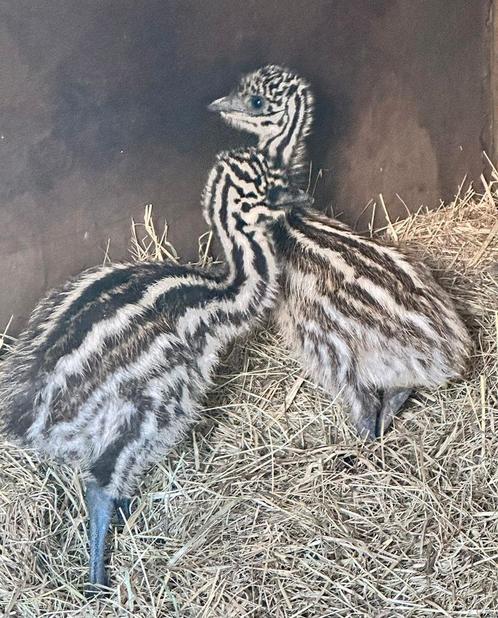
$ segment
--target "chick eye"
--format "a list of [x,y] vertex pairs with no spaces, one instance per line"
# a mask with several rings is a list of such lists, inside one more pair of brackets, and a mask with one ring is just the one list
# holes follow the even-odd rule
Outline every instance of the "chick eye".
[[260,110],[263,106],[264,102],[264,100],[261,96],[255,95],[254,95],[250,97],[250,104],[252,108],[256,110]]

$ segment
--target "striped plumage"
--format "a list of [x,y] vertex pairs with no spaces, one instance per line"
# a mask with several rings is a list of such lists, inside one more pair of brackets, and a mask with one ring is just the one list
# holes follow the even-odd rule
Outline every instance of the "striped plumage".
[[3,427],[9,437],[46,455],[79,468],[87,482],[87,499],[90,515],[90,583],[105,584],[103,557],[105,535],[114,506],[124,506],[147,467],[175,444],[198,414],[200,399],[208,388],[213,370],[225,345],[249,329],[274,301],[278,274],[272,239],[273,223],[283,214],[282,179],[270,172],[263,156],[252,148],[220,155],[209,176],[203,198],[205,218],[213,225],[225,253],[226,269],[206,271],[198,268],[161,263],[119,264],[87,270],[61,288],[50,293],[35,309],[26,330],[21,334],[12,354],[3,363],[0,381],[0,404]]
[[[308,208],[296,207],[290,211],[279,229],[277,246],[282,257],[282,297],[276,309],[277,322],[287,341],[315,380],[334,396],[341,395],[360,434],[370,438],[380,435],[415,387],[435,387],[463,374],[470,345],[468,334],[449,296],[435,281],[429,270],[401,250],[361,236],[339,222]],[[229,124],[257,135],[259,149],[289,172],[300,171],[305,164],[305,139],[312,125],[313,99],[308,84],[298,76],[271,64],[245,76],[232,94],[211,104],[210,109],[218,111]]]

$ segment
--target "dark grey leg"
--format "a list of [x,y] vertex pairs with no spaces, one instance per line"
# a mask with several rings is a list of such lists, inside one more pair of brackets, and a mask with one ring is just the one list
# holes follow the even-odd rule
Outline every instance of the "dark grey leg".
[[381,402],[376,392],[358,385],[351,385],[343,390],[343,397],[350,411],[351,420],[359,436],[367,440],[374,440],[377,436],[376,428],[377,426],[377,419],[381,405]]
[[130,517],[131,513],[131,498],[123,497],[125,498],[114,499],[114,504],[116,515],[115,525],[122,528],[125,527],[126,520]]
[[377,435],[381,435],[385,432],[392,422],[393,419],[398,412],[412,393],[414,389],[388,389],[383,392],[382,404],[377,421]]
[[99,586],[107,586],[107,580],[104,559],[106,535],[108,530],[114,508],[114,499],[108,495],[104,489],[100,487],[94,482],[89,482],[87,486],[86,496],[86,500],[89,516],[89,537],[90,551],[89,580],[90,586],[86,592],[90,596],[99,591]]

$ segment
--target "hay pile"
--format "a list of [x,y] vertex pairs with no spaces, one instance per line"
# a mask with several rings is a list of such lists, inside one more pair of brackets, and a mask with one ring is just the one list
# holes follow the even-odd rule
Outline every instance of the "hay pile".
[[[388,234],[407,244],[438,269],[438,276],[451,291],[472,327],[475,346],[473,370],[467,381],[436,392],[419,393],[383,440],[365,446],[354,436],[342,413],[323,391],[307,382],[274,333],[267,329],[235,347],[225,361],[203,421],[187,440],[145,479],[128,530],[113,533],[110,574],[116,590],[109,598],[87,602],[82,595],[87,560],[82,491],[77,476],[67,470],[38,464],[33,457],[4,444],[0,451],[0,605],[4,615],[21,616],[247,617],[406,616],[490,616],[498,613],[498,403],[497,399],[498,275],[497,182],[480,194],[470,192],[450,205],[389,226]],[[161,235],[144,247],[137,235],[135,245],[161,258]]]

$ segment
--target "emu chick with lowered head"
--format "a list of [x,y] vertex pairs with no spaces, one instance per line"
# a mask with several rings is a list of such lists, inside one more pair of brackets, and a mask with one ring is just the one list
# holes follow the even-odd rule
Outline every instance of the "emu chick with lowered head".
[[[469,336],[448,294],[437,284],[429,270],[401,250],[362,236],[337,221],[308,208],[298,207],[291,209],[280,227],[277,246],[282,260],[282,295],[276,310],[277,323],[289,345],[315,380],[334,396],[340,395],[349,409],[351,418],[359,434],[372,439],[387,428],[414,388],[434,388],[463,374],[470,346]],[[268,65],[243,77],[231,94],[213,102],[208,108],[219,113],[228,124],[257,136],[259,149],[276,165],[283,167],[291,178],[302,180],[305,167],[305,140],[310,131],[313,119],[313,97],[308,83],[296,74],[275,65]]]
[[162,263],[118,264],[86,271],[42,300],[34,311],[26,331],[19,338],[14,350],[3,364],[0,382],[0,403],[3,428],[13,440],[81,470],[87,483],[86,499],[89,515],[91,593],[106,583],[104,560],[105,536],[115,507],[125,508],[148,464],[164,455],[178,441],[198,414],[199,402],[209,386],[213,370],[225,345],[247,331],[274,301],[278,271],[271,235],[274,222],[282,216],[286,195],[280,175],[271,173],[263,155],[251,148],[220,155],[209,176],[203,198],[204,214],[218,235],[227,264],[223,272]]

